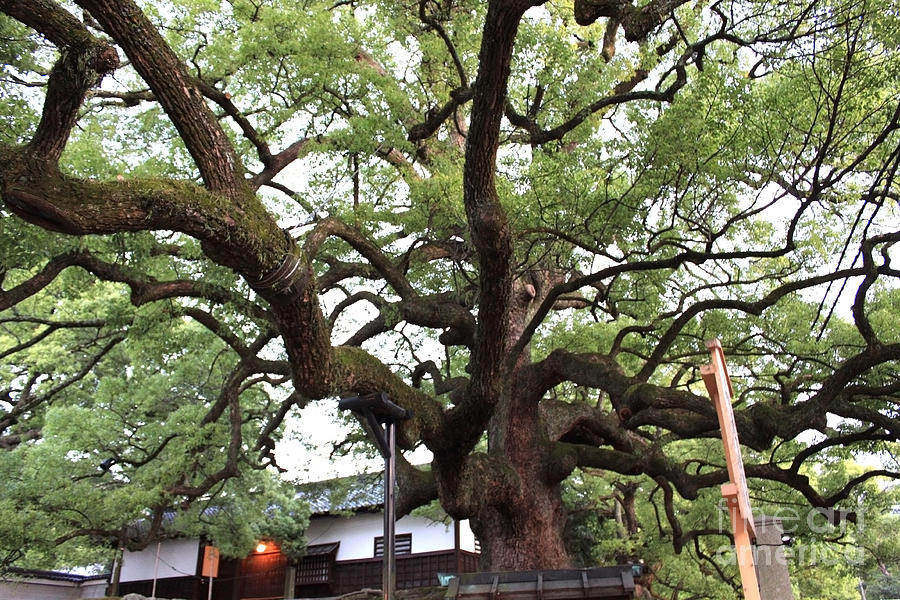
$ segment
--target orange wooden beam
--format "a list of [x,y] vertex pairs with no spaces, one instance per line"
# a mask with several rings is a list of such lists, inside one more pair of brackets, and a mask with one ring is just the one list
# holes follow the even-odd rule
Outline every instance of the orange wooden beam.
[[733,389],[728,372],[722,347],[718,340],[710,340],[705,343],[711,354],[711,364],[701,366],[701,375],[716,409],[721,432],[730,482],[723,485],[721,490],[729,509],[734,537],[736,553],[745,600],[760,600],[760,591],[753,552],[752,543],[756,539],[756,534],[737,431],[732,406]]

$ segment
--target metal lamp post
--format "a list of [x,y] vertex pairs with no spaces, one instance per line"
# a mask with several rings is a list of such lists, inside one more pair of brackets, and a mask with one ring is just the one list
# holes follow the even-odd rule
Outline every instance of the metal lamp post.
[[368,430],[385,461],[384,484],[383,576],[383,600],[393,600],[395,587],[395,511],[396,423],[411,417],[412,412],[391,402],[384,391],[366,395],[343,398],[339,401],[338,409],[352,411]]

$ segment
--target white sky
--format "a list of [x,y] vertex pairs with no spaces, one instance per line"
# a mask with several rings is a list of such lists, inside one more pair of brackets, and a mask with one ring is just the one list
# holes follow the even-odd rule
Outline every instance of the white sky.
[[[349,431],[348,427],[338,421],[337,398],[313,401],[301,412],[299,418],[294,415],[288,417],[285,438],[276,448],[276,456],[280,466],[287,469],[286,478],[300,482],[317,481],[367,472],[376,472],[384,469],[384,461],[377,453],[372,459],[351,455],[336,457],[330,456],[333,446],[343,440]],[[413,464],[424,464],[430,462],[431,458],[430,454],[424,446],[411,453],[404,453]]]

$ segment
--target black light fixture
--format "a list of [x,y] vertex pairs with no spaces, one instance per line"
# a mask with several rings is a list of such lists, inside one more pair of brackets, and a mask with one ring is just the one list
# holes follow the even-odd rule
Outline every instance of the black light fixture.
[[412,412],[393,403],[384,391],[371,394],[342,398],[337,406],[341,410],[350,410],[362,423],[376,443],[380,453],[385,460],[384,487],[384,507],[383,596],[384,600],[393,600],[396,576],[395,563],[395,516],[396,422],[408,419],[412,416]]

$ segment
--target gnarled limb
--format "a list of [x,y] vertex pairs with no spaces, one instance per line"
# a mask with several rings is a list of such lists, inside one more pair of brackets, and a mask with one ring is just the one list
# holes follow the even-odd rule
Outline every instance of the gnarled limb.
[[3,0],[0,4],[1,11],[42,33],[60,49],[60,56],[50,73],[41,120],[28,148],[28,154],[42,161],[54,163],[59,159],[78,117],[78,111],[88,91],[100,82],[103,76],[115,70],[119,63],[116,51],[106,43],[94,37],[79,20],[51,0]]
[[181,61],[173,53],[157,30],[132,0],[82,0],[77,3],[87,10],[113,39],[122,47],[134,67],[150,87],[176,128],[194,160],[208,188],[212,191],[240,202],[248,196],[242,166],[224,132],[203,99],[202,95]]

